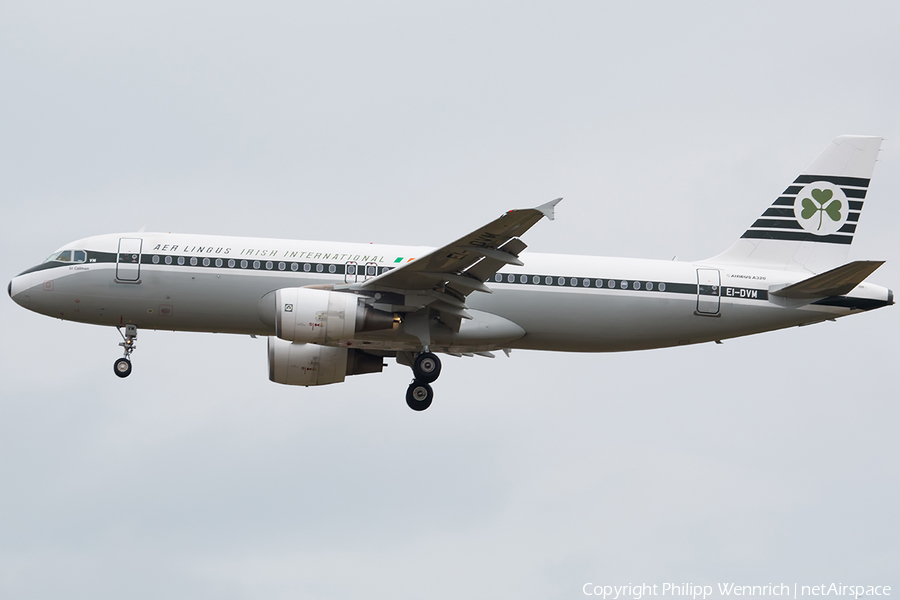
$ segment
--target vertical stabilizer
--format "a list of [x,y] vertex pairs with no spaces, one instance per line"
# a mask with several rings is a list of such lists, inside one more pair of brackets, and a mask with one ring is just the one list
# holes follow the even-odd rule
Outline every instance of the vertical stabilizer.
[[708,260],[708,262],[753,266],[818,273],[845,263],[857,227],[882,138],[865,136],[840,136],[800,175],[792,183],[728,250]]

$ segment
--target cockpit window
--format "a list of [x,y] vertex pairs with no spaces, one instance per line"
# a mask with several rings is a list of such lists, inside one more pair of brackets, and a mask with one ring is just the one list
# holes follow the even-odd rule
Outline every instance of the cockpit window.
[[44,262],[50,262],[54,261],[59,262],[71,262],[71,250],[65,250],[59,253],[55,253],[48,257]]
[[86,261],[86,252],[82,250],[63,250],[63,251],[55,253],[49,256],[44,262],[75,262],[82,263]]

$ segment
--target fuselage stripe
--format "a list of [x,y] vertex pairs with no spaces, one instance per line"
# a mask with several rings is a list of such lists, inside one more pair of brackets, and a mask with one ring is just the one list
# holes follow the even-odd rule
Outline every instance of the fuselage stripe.
[[[614,291],[619,292],[668,293],[698,295],[698,283],[670,282],[588,276],[569,276],[499,272],[487,281],[491,284],[573,289]],[[346,274],[345,264],[341,263],[288,263],[284,261],[259,261],[259,267],[253,268],[253,261],[243,261],[249,263],[243,268],[241,259],[233,259],[209,257],[196,257],[155,254],[143,254],[140,260],[142,270],[162,268],[166,270],[182,268],[224,270],[246,273],[263,273],[284,275],[293,274],[307,276],[341,276]],[[759,300],[768,300],[768,292],[764,289],[722,286],[711,295]],[[87,251],[88,264],[106,263],[111,264],[116,262],[116,254]],[[67,267],[71,263],[49,262],[39,266],[44,268]],[[377,266],[378,275],[393,267]],[[278,262],[284,262],[284,268],[279,268]],[[234,266],[229,267],[229,260],[234,260]],[[192,258],[197,259],[194,265],[190,264]],[[292,264],[299,265],[296,269],[291,269]],[[185,258],[181,265],[178,258]],[[167,257],[172,260],[166,262]]]

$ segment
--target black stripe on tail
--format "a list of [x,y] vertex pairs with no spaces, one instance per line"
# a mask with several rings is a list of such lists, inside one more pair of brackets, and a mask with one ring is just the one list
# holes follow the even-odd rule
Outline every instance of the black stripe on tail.
[[[802,241],[837,244],[851,244],[870,180],[862,178],[802,174],[773,203],[763,214],[741,237],[752,239],[766,239],[790,241]],[[794,208],[798,194],[804,186],[819,181],[828,182],[838,186],[847,198],[847,221],[837,232],[827,235],[818,235],[805,230],[796,217]]]

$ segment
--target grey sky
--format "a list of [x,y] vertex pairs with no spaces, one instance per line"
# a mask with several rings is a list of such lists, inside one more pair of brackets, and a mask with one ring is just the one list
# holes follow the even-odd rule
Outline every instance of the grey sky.
[[[897,359],[898,310],[894,307],[821,325],[696,347],[612,355],[572,355],[520,351],[494,360],[447,358],[431,410],[413,414],[402,401],[410,371],[392,364],[383,375],[352,377],[343,385],[295,390],[268,382],[264,340],[216,335],[141,332],[132,377],[120,381],[110,372],[119,339],[116,331],[52,320],[0,301],[0,595],[4,598],[577,598],[584,583],[697,582],[900,585]],[[100,233],[145,230],[437,245],[456,238],[505,212],[564,196],[555,221],[538,223],[525,240],[534,251],[686,259],[710,257],[735,240],[794,176],[839,133],[885,136],[851,258],[888,260],[871,281],[900,289],[897,198],[900,193],[900,10],[892,3],[396,3],[155,2],[144,6],[99,2],[0,3],[0,273],[3,283],[70,240]]]

